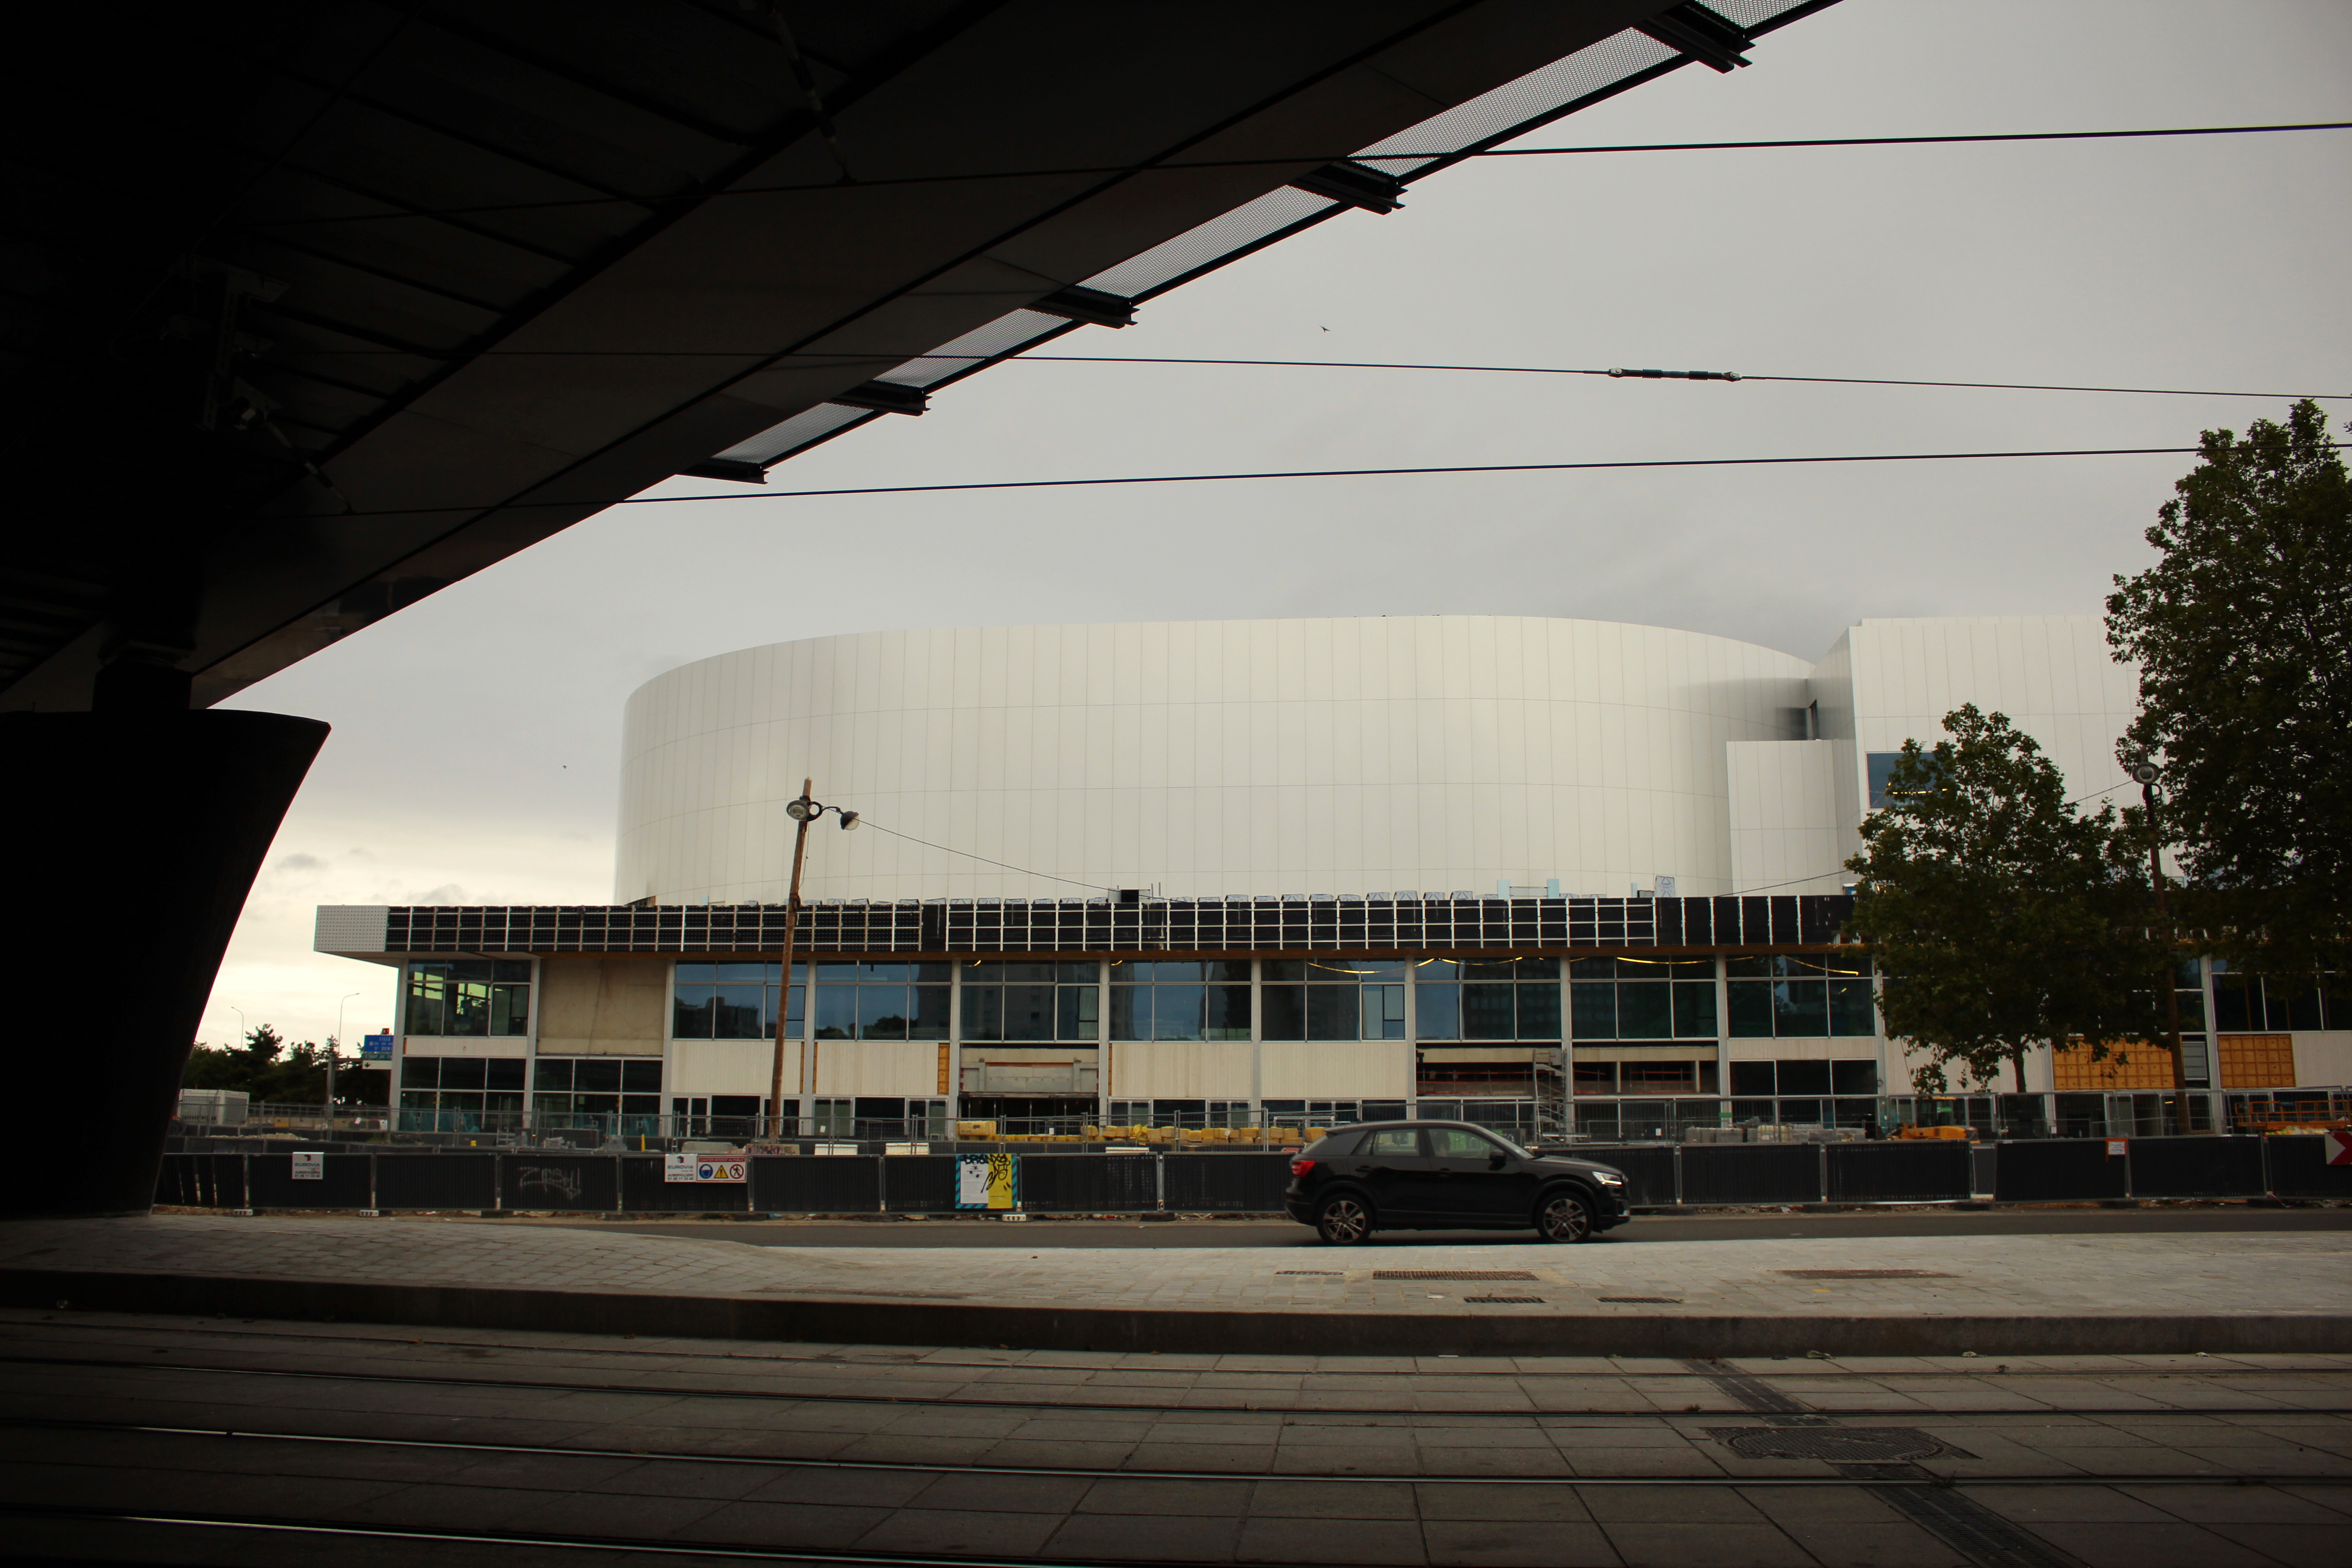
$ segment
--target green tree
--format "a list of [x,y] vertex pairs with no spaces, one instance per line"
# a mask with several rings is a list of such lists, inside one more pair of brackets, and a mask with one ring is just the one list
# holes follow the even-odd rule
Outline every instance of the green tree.
[[1914,1079],[1918,1092],[1944,1092],[1951,1067],[1988,1085],[2007,1062],[2023,1091],[2023,1056],[2034,1047],[2085,1039],[2097,1058],[2119,1043],[2155,1040],[2154,979],[2166,961],[2163,945],[2146,929],[2147,888],[2121,819],[2111,804],[2085,816],[2066,799],[2063,773],[2002,713],[1984,714],[1971,703],[1945,717],[1946,738],[1928,749],[1907,740],[1886,784],[1891,805],[1864,819],[1863,852],[1846,863],[1859,877],[1850,930],[1867,943],[1885,980],[1878,1001],[1888,1036],[1921,1047],[1931,1059]]
[[2241,441],[2227,430],[2203,432],[2199,464],[2179,481],[2146,536],[2160,555],[2155,567],[2116,581],[2106,608],[2110,646],[2139,665],[2141,710],[2122,747],[2127,760],[2149,759],[2163,769],[2158,830],[2178,849],[2188,884],[2175,899],[2183,923],[2206,930],[2222,952],[2277,973],[2308,974],[2345,967],[2352,937],[2352,479],[2315,402],[2295,403],[2284,425],[2257,419]]

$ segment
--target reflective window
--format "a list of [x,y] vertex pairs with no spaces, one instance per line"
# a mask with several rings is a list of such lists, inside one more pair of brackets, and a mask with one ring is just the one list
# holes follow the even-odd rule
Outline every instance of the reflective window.
[[1313,960],[1268,960],[1261,966],[1261,1038],[1271,1040],[1404,1039],[1404,983],[1409,966],[1404,961],[1362,959],[1339,955]]
[[[774,1037],[780,964],[757,962],[679,962],[673,966],[672,1036],[677,1038],[762,1039]],[[786,1031],[788,1037],[803,1037],[808,965],[794,963]]]
[[1109,1031],[1114,1040],[1247,1040],[1250,1037],[1250,966],[1248,961],[1132,961],[1109,964]]
[[1059,1040],[1091,1042],[1098,1038],[1100,992],[1097,965],[1093,963],[997,963],[982,961],[964,964],[961,970],[962,990],[961,1038],[967,1041],[1007,1042]]
[[446,1037],[519,1037],[529,1034],[531,961],[512,959],[420,960],[410,963],[403,1033],[413,1036]]
[[1581,1040],[1633,1040],[1717,1037],[1717,1013],[1713,960],[1659,960],[1596,958],[1570,962],[1571,1037]]
[[819,1040],[894,1040],[949,1038],[951,964],[944,962],[908,963],[819,963],[815,964],[813,1037]]
[[526,1060],[520,1058],[440,1058],[404,1057],[397,1121],[400,1130],[415,1131],[496,1131],[522,1127]]
[[1424,1040],[1517,1040],[1558,1041],[1563,1038],[1559,962],[1549,959],[1468,961],[1427,960],[1413,966],[1418,1038]]
[[1784,1037],[1873,1037],[1877,1031],[1871,987],[1869,959],[1858,954],[1772,954],[1727,959],[1729,1036],[1745,1038]]

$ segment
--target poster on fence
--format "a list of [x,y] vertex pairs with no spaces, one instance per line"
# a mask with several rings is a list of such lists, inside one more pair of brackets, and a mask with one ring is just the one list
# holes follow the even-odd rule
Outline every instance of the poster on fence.
[[1018,1206],[1018,1160],[1011,1153],[958,1156],[957,1208],[963,1209],[1011,1210]]
[[665,1156],[664,1179],[666,1183],[743,1183],[747,1180],[748,1157],[740,1153],[675,1153]]
[[323,1180],[323,1153],[316,1152],[296,1152],[291,1154],[291,1180]]

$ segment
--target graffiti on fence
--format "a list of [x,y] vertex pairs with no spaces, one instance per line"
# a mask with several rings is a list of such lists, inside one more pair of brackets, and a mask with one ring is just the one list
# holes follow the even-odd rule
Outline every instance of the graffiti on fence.
[[577,1202],[582,1194],[583,1173],[576,1169],[524,1165],[518,1168],[518,1192],[526,1193],[535,1190],[559,1194],[568,1202]]

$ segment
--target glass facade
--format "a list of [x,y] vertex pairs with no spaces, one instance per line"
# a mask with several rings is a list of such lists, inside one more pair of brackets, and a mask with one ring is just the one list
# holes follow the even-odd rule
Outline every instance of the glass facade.
[[401,1131],[467,1132],[499,1131],[521,1126],[527,1062],[521,1058],[446,1058],[410,1056],[403,1059],[398,1123]]
[[1405,994],[1410,963],[1402,960],[1360,959],[1336,956],[1313,960],[1269,960],[1262,963],[1260,1038],[1281,1041],[1381,1039],[1406,1038]]
[[1551,959],[1457,961],[1431,958],[1412,964],[1420,1041],[1515,1041],[1559,1042],[1562,1038],[1560,962]]
[[1714,960],[1598,959],[1573,960],[1570,964],[1572,1037],[1579,1040],[1715,1039],[1718,1033]]
[[945,1040],[950,1037],[951,963],[819,963],[815,965],[814,1038],[820,1040]]
[[1099,1039],[1100,967],[1095,963],[1006,963],[982,961],[958,966],[961,994],[961,1039],[972,1042],[1039,1042],[1057,1040],[1091,1043]]
[[[779,963],[734,962],[706,963],[678,962],[673,968],[672,1034],[675,1038],[763,1039],[774,1037],[780,974]],[[807,964],[793,964],[787,1037],[799,1037],[804,1011]]]
[[662,1104],[663,1063],[657,1058],[602,1057],[540,1057],[532,1063],[531,1108],[533,1122],[540,1127],[597,1130],[625,1135],[658,1133]]
[[[2231,971],[2225,960],[2213,960],[2214,1029],[2221,1033],[2283,1032],[2352,1028],[2352,989],[2347,989],[2342,976],[2329,975],[2325,985],[2307,979],[2288,980]],[[2201,994],[2197,995],[2200,1015],[2192,1026],[2189,1007],[2192,992],[2182,990],[2182,1029],[2202,1028]]]
[[1109,963],[1109,1033],[1116,1041],[1184,1040],[1248,1040],[1251,1037],[1251,962],[1245,961],[1139,961]]
[[1877,1031],[1869,959],[1861,955],[1771,954],[1732,958],[1726,960],[1728,1035],[1732,1038],[1872,1037]]
[[403,1033],[430,1037],[521,1037],[530,1034],[531,961],[527,959],[416,960],[409,964]]

